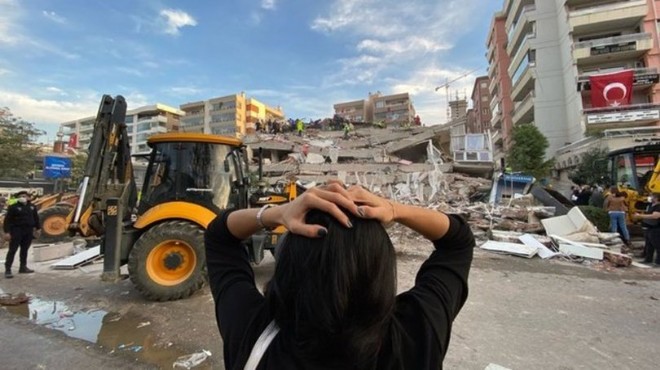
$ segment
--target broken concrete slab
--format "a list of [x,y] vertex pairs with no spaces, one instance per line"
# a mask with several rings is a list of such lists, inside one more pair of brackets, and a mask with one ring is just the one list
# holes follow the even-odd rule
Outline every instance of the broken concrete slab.
[[50,267],[54,269],[74,269],[85,264],[93,261],[101,257],[100,246],[96,246],[85,251],[64,259],[50,265]]
[[533,235],[529,234],[525,234],[518,237],[519,240],[524,244],[537,250],[537,254],[543,259],[548,259],[560,254],[551,250],[543,244],[536,239]]
[[624,254],[611,251],[604,251],[604,255],[605,259],[611,262],[614,266],[619,267],[627,267],[629,266],[634,262],[630,256]]
[[576,243],[575,244],[559,243],[559,251],[567,255],[576,256],[593,259],[599,260],[603,260],[604,256],[604,251],[601,249],[588,247],[580,245]]
[[40,262],[52,260],[70,256],[74,253],[74,246],[73,242],[65,242],[67,243],[47,244],[33,244],[31,249],[32,251],[33,258],[35,262]]
[[[573,240],[582,240],[591,242],[595,239],[593,242],[598,242],[597,231],[596,227],[585,217],[578,207],[574,207],[565,215],[553,217],[541,220],[541,222],[545,230],[548,235],[555,235],[567,238]],[[579,234],[585,234],[592,235],[592,240],[584,240],[588,238]]]
[[528,258],[532,258],[537,252],[536,248],[528,246],[524,244],[519,244],[504,242],[499,242],[490,240],[480,246],[481,249],[509,254]]

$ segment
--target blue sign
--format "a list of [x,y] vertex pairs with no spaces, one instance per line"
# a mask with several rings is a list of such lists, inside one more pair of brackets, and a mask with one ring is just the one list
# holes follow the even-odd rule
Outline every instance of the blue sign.
[[52,179],[67,178],[71,177],[71,172],[72,162],[70,158],[63,157],[49,156],[44,157],[44,167],[43,174],[44,178],[48,179]]

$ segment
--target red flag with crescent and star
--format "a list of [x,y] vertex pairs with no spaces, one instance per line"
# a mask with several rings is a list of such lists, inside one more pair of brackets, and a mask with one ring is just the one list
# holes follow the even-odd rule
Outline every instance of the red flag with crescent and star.
[[631,70],[590,76],[591,94],[591,100],[592,108],[609,107],[616,107],[630,105],[632,99],[634,72]]

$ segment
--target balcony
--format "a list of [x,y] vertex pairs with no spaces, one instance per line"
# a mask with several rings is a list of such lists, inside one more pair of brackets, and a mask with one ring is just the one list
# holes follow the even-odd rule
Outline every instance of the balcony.
[[[634,74],[633,86],[635,90],[639,90],[647,88],[659,82],[660,82],[660,75],[657,68],[638,68],[634,69],[633,68]],[[600,72],[594,72],[581,74],[578,78],[577,89],[582,92],[591,90],[590,80],[589,79],[590,75],[602,73]],[[612,72],[614,71],[601,71],[603,73]]]
[[513,111],[512,121],[514,126],[519,124],[523,124],[530,123],[534,121],[534,105],[535,91],[531,90],[525,97],[521,102],[517,102],[515,107]]
[[611,62],[614,58],[622,60],[625,59],[639,58],[654,47],[651,33],[635,33],[619,36],[592,40],[575,43],[573,53],[574,60],[579,64],[596,64],[606,62]]
[[535,79],[533,75],[533,71],[535,67],[534,63],[530,63],[530,64],[526,66],[524,70],[518,79],[514,83],[512,90],[511,96],[514,101],[521,101],[531,91],[535,89]]
[[494,78],[489,80],[489,84],[488,91],[489,89],[489,94],[493,97],[498,95],[498,90],[500,83],[499,79],[496,79]]
[[501,129],[503,120],[503,116],[502,116],[501,112],[496,112],[498,113],[493,113],[491,120],[491,127],[496,130],[497,130]]
[[633,28],[639,26],[640,22],[646,17],[648,8],[646,0],[638,0],[634,1],[626,1],[597,6],[571,11],[569,15],[569,23],[574,35],[587,34],[600,32],[617,29]]
[[[507,19],[505,24],[505,28],[511,32],[513,25],[518,23],[519,17],[525,7],[529,5],[534,5],[535,1],[533,0],[512,0],[506,2],[504,9],[507,14],[508,14]],[[509,10],[507,12],[507,6]]]
[[649,103],[645,104],[639,104],[619,107],[591,108],[583,110],[584,118],[588,129],[609,129],[627,127],[650,125],[654,124],[660,120],[660,104],[654,103]]
[[502,134],[500,130],[496,130],[492,135],[491,139],[494,146],[501,146],[503,141],[503,138]]
[[511,59],[508,71],[509,76],[515,76],[515,73],[519,67],[524,61],[525,58],[529,58],[531,47],[531,40],[535,38],[535,35],[531,34],[527,34],[522,43],[520,47],[515,54]]
[[507,47],[507,52],[510,56],[518,48],[522,40],[522,36],[532,33],[535,33],[535,23],[530,14],[530,12],[536,11],[536,6],[533,4],[523,7],[522,12],[518,21],[513,27],[509,35]]

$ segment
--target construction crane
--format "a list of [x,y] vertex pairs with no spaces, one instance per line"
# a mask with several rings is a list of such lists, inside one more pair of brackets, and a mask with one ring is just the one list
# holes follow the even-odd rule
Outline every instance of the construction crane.
[[477,71],[482,68],[477,68],[462,74],[455,78],[450,81],[448,77],[444,84],[436,87],[435,89],[436,93],[439,89],[444,88],[445,90],[447,100],[446,117],[448,123],[451,119],[450,99],[449,86],[453,83],[464,78]]

